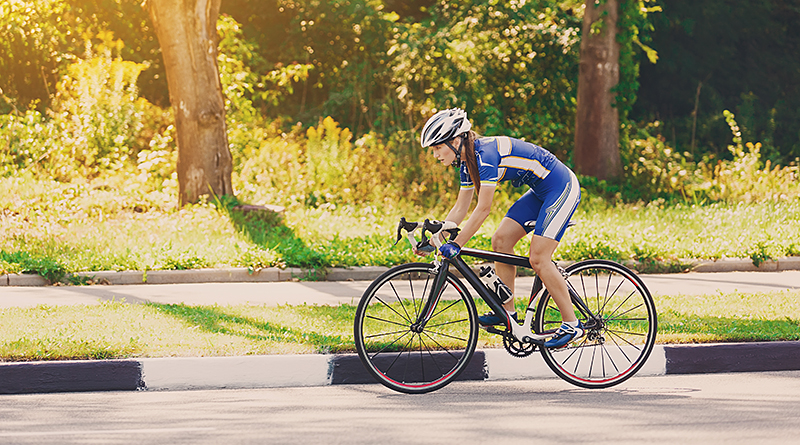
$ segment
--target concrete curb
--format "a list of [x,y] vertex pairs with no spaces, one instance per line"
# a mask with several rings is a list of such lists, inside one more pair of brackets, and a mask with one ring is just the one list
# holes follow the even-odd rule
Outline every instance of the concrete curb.
[[[133,284],[167,284],[249,282],[279,282],[309,279],[316,281],[371,281],[390,268],[381,266],[366,266],[347,268],[331,268],[317,271],[297,268],[268,268],[253,270],[242,268],[149,271],[113,271],[79,272],[76,276],[91,280],[96,284],[126,285]],[[756,267],[751,259],[722,259],[711,261],[703,261],[683,260],[689,266],[691,271],[708,273],[719,272],[771,272],[791,270],[800,270],[800,257],[786,257],[762,262]],[[8,274],[0,276],[0,286],[46,286],[52,283],[37,274]],[[636,269],[637,262],[625,262],[626,266]],[[564,261],[563,265],[570,264]]]
[[[12,394],[89,391],[170,390],[293,387],[367,383],[375,383],[355,354],[334,355],[284,355],[196,358],[155,358],[120,360],[10,363],[0,363],[0,394]],[[636,376],[652,376],[674,374],[800,370],[800,341],[688,345],[656,345],[648,361]],[[537,353],[523,359],[514,358],[501,349],[477,350],[466,370],[459,376],[459,380],[512,380],[556,378]]]

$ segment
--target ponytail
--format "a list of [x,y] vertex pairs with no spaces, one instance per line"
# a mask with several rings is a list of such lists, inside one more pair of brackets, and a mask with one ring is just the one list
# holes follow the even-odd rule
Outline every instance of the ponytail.
[[475,150],[475,140],[479,137],[475,132],[470,130],[466,134],[462,135],[462,150],[467,168],[470,178],[476,189],[478,196],[480,193],[481,185]]

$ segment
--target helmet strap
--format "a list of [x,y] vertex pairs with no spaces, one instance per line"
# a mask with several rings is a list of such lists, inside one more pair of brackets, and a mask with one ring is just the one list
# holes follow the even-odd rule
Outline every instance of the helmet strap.
[[[458,150],[449,142],[451,141],[445,141],[445,144],[455,153],[456,157],[454,161],[451,165],[451,166],[456,167],[460,167],[461,161],[461,157],[460,150]],[[460,148],[463,148],[463,136],[461,146]]]

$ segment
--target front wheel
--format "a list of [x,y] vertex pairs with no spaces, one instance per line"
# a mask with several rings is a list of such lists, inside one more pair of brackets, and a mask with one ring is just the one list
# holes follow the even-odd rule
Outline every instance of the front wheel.
[[435,282],[436,270],[434,265],[425,263],[413,263],[394,267],[375,280],[364,293],[356,311],[354,326],[355,345],[362,362],[370,373],[382,384],[396,391],[407,393],[423,393],[440,389],[452,381],[464,370],[473,354],[477,343],[477,316],[474,302],[465,287],[452,273],[448,273],[436,305],[430,312],[431,317],[424,326],[420,328],[416,323]]
[[[606,388],[621,383],[635,374],[644,364],[651,352],[655,342],[657,330],[657,316],[655,306],[649,291],[639,277],[627,268],[615,262],[603,260],[589,260],[575,264],[566,269],[568,286],[585,304],[595,317],[591,318],[573,303],[576,315],[585,327],[585,336],[563,348],[557,349],[542,348],[543,358],[550,368],[561,378],[575,385],[586,388]],[[538,332],[554,331],[561,323],[561,315],[551,296],[545,291],[537,307],[536,326]]]

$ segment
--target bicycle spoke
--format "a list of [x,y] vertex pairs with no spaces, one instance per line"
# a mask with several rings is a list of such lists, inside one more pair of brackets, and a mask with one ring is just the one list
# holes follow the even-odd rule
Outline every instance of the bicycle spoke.
[[[430,360],[437,369],[440,375],[444,376],[446,373],[439,364],[439,362],[429,346],[425,345],[422,335],[423,334],[419,334],[420,344],[425,346],[425,350]],[[422,374],[423,372],[423,381],[424,379],[424,357],[422,356],[422,352],[420,349],[421,357],[420,355]],[[455,359],[457,360],[458,358],[452,354],[449,350],[445,350],[445,352]],[[442,347],[437,342],[426,333],[426,336],[439,346]]]
[[[373,359],[390,347],[396,343],[401,339],[411,332],[412,331],[406,331],[408,332],[399,337],[389,344],[385,346],[380,350],[374,353],[371,357]],[[412,335],[412,340],[413,338],[413,333]]]
[[[611,330],[606,331],[613,337],[615,337],[621,340],[626,343],[630,346],[638,350],[639,350],[639,347],[629,341],[624,337]],[[639,335],[644,336],[644,333]]]
[[628,321],[646,321],[650,320],[646,317],[641,317],[643,318],[622,318],[606,319],[606,322],[611,321],[623,322]]
[[610,316],[605,319],[608,321],[614,321],[623,320],[617,317],[622,316],[636,309],[643,307],[643,303],[638,305],[629,309],[624,312],[620,313],[618,316],[614,317]]
[[449,309],[454,306],[462,302],[459,300],[457,300],[452,303],[438,312],[434,313],[430,318],[431,319],[435,318],[438,315]]
[[463,319],[451,321],[430,325],[432,324],[428,324],[424,327],[427,329],[439,327],[457,323],[462,323],[466,321],[468,321],[468,319],[464,318],[466,319]]
[[[388,374],[391,369],[396,363],[398,359],[402,356],[403,352],[401,351],[400,353],[396,355],[396,356],[384,373]],[[413,333],[412,335],[408,342],[403,349],[407,350],[409,345],[412,344],[415,335]],[[404,379],[407,374],[408,362],[409,362],[407,359],[406,364],[406,371],[404,374]]]
[[373,316],[369,315],[364,318],[386,323],[400,326],[408,328],[408,325],[403,324],[398,322],[386,319],[380,318]]
[[615,314],[617,310],[618,310],[637,292],[634,290],[626,297],[624,301],[619,304],[612,312],[611,310],[611,314]]
[[447,334],[446,334],[428,329],[427,328],[427,332],[428,332],[444,337],[452,339],[462,341],[466,341],[467,339],[466,338],[458,337]]
[[617,335],[624,334],[637,336],[641,336],[643,337],[647,335],[646,333],[637,332],[623,331],[618,329],[614,329],[608,328],[605,330],[610,333],[613,333]]
[[592,355],[591,359],[589,363],[589,367],[588,376],[591,377],[594,364],[595,364],[595,357],[597,348],[592,348]]
[[[609,361],[614,368],[617,373],[620,373],[619,369],[616,365],[615,361],[608,350],[605,345],[601,346],[603,352],[607,355]],[[625,355],[625,356],[627,360],[627,357],[624,353],[624,351],[622,351],[623,355]]]
[[442,350],[444,351],[453,358],[456,359],[458,358],[451,352],[449,348],[446,348],[443,346],[432,337],[426,332],[423,332],[426,336]]
[[[404,317],[409,323],[413,323],[411,316],[407,312],[402,300],[392,282],[389,283],[389,284],[395,294],[396,297],[406,316]],[[376,299],[391,309],[395,312],[400,316],[403,317],[403,315],[396,311],[389,305],[383,301],[380,297],[376,295]],[[413,292],[413,287],[412,290]]]
[[611,297],[617,293],[624,283],[624,281],[620,281],[620,282],[611,294],[607,294],[602,308],[599,311],[598,315],[600,315],[604,313],[607,304],[611,301]]
[[378,334],[374,334],[363,337],[366,339],[368,338],[371,339],[385,336],[390,335],[408,332],[410,331],[407,329],[403,329],[405,330],[401,330],[388,332]]
[[625,358],[628,362],[628,363],[632,363],[632,361],[625,352],[623,347],[619,344],[613,335],[611,335],[610,338],[619,351]]
[[[407,322],[412,323],[413,323],[411,319],[407,317],[406,317],[395,309],[389,304],[383,301],[380,297],[376,296],[375,299],[382,303],[385,306],[392,311],[396,313],[399,317],[404,318]],[[401,301],[400,300],[400,304],[404,309],[405,312],[405,308]],[[407,311],[406,314],[407,316]]]

